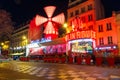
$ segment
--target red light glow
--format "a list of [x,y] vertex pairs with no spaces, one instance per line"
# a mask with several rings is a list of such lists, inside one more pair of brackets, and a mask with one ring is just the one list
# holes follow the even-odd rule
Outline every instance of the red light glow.
[[[58,23],[58,24],[63,24],[65,20],[64,14],[62,13],[52,18],[52,16],[56,8],[55,6],[48,6],[44,8],[45,11],[46,12],[48,18],[46,18],[38,15],[36,16],[36,18],[35,18],[35,23],[37,26],[40,26],[42,24],[46,23],[47,25],[45,26],[45,30],[44,30],[45,35],[48,35],[48,34],[55,34],[55,35],[58,35],[58,29],[53,25],[53,20],[55,23]],[[47,22],[47,23],[46,23]]]
[[43,55],[43,51],[42,48],[38,47],[40,48],[30,48],[30,52],[29,55]]
[[30,23],[30,27],[28,33],[28,35],[29,41],[36,40],[40,38],[40,30],[39,32],[40,28],[40,27],[35,24],[35,19],[33,19]]
[[49,34],[54,34],[55,30],[51,21],[48,21],[48,22],[44,31],[44,33]]
[[82,29],[87,26],[85,24],[84,26],[82,19],[79,17],[77,17],[71,20],[71,22],[72,30],[75,31],[79,29]]
[[66,35],[66,41],[77,39],[84,38],[91,38],[95,39],[96,35],[96,33],[94,31],[90,30],[86,31],[78,31],[70,33]]

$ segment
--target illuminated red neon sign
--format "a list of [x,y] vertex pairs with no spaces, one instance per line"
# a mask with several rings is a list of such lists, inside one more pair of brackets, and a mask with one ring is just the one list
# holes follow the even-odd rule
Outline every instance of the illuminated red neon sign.
[[88,31],[77,31],[70,33],[66,35],[66,41],[73,40],[73,39],[86,38],[91,38],[95,39],[96,36],[95,31],[90,30]]

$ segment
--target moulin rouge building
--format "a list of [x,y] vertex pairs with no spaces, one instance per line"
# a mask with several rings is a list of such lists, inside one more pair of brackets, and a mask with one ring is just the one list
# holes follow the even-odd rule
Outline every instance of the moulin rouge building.
[[[48,19],[44,18],[39,15],[38,15],[32,20],[31,21],[29,31],[29,41],[30,39],[33,43],[38,40],[37,44],[29,44],[26,51],[28,51],[27,55],[31,54],[30,53],[34,54],[39,53],[41,56],[44,52],[44,54],[49,54],[54,53],[58,54],[65,53],[68,55],[69,55],[72,53],[87,53],[91,54],[95,51],[110,51],[117,55],[120,53],[120,36],[119,38],[120,30],[120,16],[119,12],[113,12],[111,16],[112,17],[106,18],[104,16],[104,9],[102,4],[100,0],[69,0],[67,12],[67,20],[68,26],[66,30],[67,30],[67,34],[62,38],[58,38],[58,30],[55,26],[58,26],[51,20],[54,20],[61,24],[65,23],[64,22],[64,19],[63,14],[59,15],[59,18],[52,18],[51,15],[47,14],[47,11],[46,14],[48,15]],[[38,41],[41,37],[42,43]],[[41,27],[41,24],[42,24],[47,27]],[[43,33],[45,34],[43,39],[42,37],[42,35]],[[51,10],[53,9],[49,7]],[[49,12],[49,9],[45,9],[48,10]],[[50,26],[53,25],[55,25],[54,26]],[[47,20],[47,24],[46,22]]]
[[106,18],[104,16],[104,9],[102,4],[100,0],[69,0],[68,8],[67,12],[68,12],[67,18],[68,16],[68,30],[67,28],[68,34],[66,35],[67,47],[68,45],[67,52],[70,53],[92,53],[94,51],[111,51],[115,54],[118,55],[116,54],[120,53],[120,36],[119,38],[120,30],[120,20],[119,16],[120,16],[119,12],[113,12],[111,16],[112,17]]

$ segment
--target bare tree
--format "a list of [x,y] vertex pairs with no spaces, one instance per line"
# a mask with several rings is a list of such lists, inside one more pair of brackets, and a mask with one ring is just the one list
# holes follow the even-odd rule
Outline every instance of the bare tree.
[[2,41],[10,40],[12,31],[13,31],[13,23],[11,19],[10,13],[8,13],[8,12],[4,10],[0,10],[0,41],[1,39],[0,43]]
[[[7,56],[9,52],[9,46],[10,48],[9,44],[10,45],[11,36],[13,29],[13,23],[11,19],[10,13],[8,13],[8,12],[4,10],[0,10],[0,44],[1,49],[0,51],[2,55]],[[5,47],[5,45],[8,45],[8,47]],[[1,44],[2,43],[4,43],[4,45]],[[1,48],[1,46],[2,46],[2,47]]]

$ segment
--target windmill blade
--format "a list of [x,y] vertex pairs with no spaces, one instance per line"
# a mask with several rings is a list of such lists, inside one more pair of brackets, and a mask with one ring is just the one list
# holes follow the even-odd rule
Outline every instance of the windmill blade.
[[60,24],[63,24],[65,22],[65,18],[64,13],[62,13],[52,18],[52,21],[56,22]]
[[48,6],[44,8],[45,11],[49,19],[50,18],[51,18],[56,8],[55,6]]
[[47,21],[47,18],[46,18],[42,16],[36,15],[35,20],[35,24],[38,26],[42,24]]
[[55,30],[51,21],[48,21],[48,22],[44,31],[45,34],[54,34],[55,32]]

